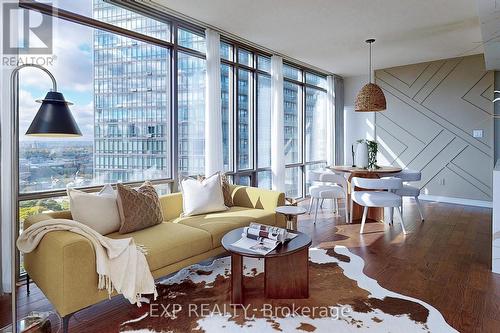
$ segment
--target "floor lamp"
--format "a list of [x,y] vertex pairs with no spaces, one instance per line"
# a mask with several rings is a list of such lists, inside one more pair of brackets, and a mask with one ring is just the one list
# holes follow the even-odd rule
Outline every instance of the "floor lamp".
[[71,103],[65,101],[63,94],[57,91],[57,84],[54,76],[45,68],[39,65],[33,64],[25,64],[17,67],[13,70],[10,79],[10,105],[12,118],[11,123],[12,132],[10,141],[12,152],[12,157],[11,166],[12,170],[11,185],[11,219],[12,223],[11,228],[11,278],[12,330],[13,333],[17,333],[17,306],[16,293],[17,271],[17,253],[16,249],[18,209],[19,177],[18,127],[19,120],[18,79],[20,70],[26,67],[30,67],[37,68],[43,71],[50,77],[53,86],[52,90],[47,93],[44,99],[36,102],[41,102],[41,105],[25,135],[45,137],[77,137],[82,135],[68,107]]

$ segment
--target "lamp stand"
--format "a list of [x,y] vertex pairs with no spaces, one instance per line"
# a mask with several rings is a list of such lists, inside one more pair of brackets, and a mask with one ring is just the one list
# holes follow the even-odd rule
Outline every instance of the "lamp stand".
[[11,231],[11,297],[12,333],[18,332],[17,321],[17,295],[16,291],[17,277],[18,272],[16,243],[18,231],[18,204],[19,182],[19,160],[18,137],[19,113],[18,85],[19,81],[19,71],[26,67],[30,67],[37,68],[45,72],[51,79],[53,86],[53,91],[57,91],[57,84],[54,76],[45,68],[39,65],[33,64],[23,64],[13,69],[10,78],[10,105],[12,118],[11,121],[11,138],[10,142],[12,154],[11,169]]

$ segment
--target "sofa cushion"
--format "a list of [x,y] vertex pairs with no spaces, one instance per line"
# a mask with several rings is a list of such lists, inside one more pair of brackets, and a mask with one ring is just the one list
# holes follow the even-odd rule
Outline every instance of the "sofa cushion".
[[[229,180],[228,176],[224,173],[220,173],[220,177],[222,190],[224,199],[224,204],[226,207],[230,207],[234,206],[232,196],[232,189]],[[198,181],[202,182],[202,181],[206,179],[207,178],[203,175],[198,175],[197,177]]]
[[237,228],[246,226],[251,222],[255,222],[268,225],[275,225],[275,213],[265,210],[234,206],[225,211],[201,215],[184,217],[180,217],[171,221],[174,224],[180,224],[204,230],[212,235],[212,247],[215,248],[220,246],[222,237],[229,231]]
[[224,211],[228,209],[224,204],[224,198],[222,189],[220,172],[209,177],[200,179],[196,179],[189,177],[180,176],[180,184],[183,200],[183,211],[182,216],[188,216],[201,215],[214,212]]
[[93,194],[80,191],[75,189],[69,188],[67,190],[68,197],[70,202],[70,208],[73,219],[86,225],[103,235],[105,235],[119,230],[120,226],[120,217],[116,201],[116,194],[110,184],[106,184],[99,193]]
[[145,181],[139,188],[135,189],[119,183],[117,185],[117,203],[121,224],[119,232],[123,234],[140,230],[162,223],[163,221],[162,209],[158,195],[153,185],[149,181]]
[[107,235],[108,237],[117,239],[131,237],[135,240],[136,244],[145,246],[147,253],[146,257],[150,270],[153,271],[178,262],[187,258],[209,251],[212,247],[212,242],[211,235],[207,232],[198,228],[194,228],[186,225],[166,222],[144,229],[126,234],[121,234],[117,232]]

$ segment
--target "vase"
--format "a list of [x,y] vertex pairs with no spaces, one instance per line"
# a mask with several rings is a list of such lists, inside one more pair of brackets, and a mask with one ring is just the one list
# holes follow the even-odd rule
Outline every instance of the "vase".
[[361,168],[367,168],[368,166],[368,146],[366,142],[362,142],[357,144],[356,148],[355,159],[355,163],[356,167]]

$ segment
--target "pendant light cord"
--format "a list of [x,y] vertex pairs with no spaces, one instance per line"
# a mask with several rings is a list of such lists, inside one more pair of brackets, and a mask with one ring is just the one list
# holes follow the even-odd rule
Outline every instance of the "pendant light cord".
[[372,39],[367,39],[365,42],[369,44],[369,83],[372,83],[372,43],[376,42],[375,41],[375,39],[371,38]]
[[369,42],[369,83],[372,83],[372,42]]

